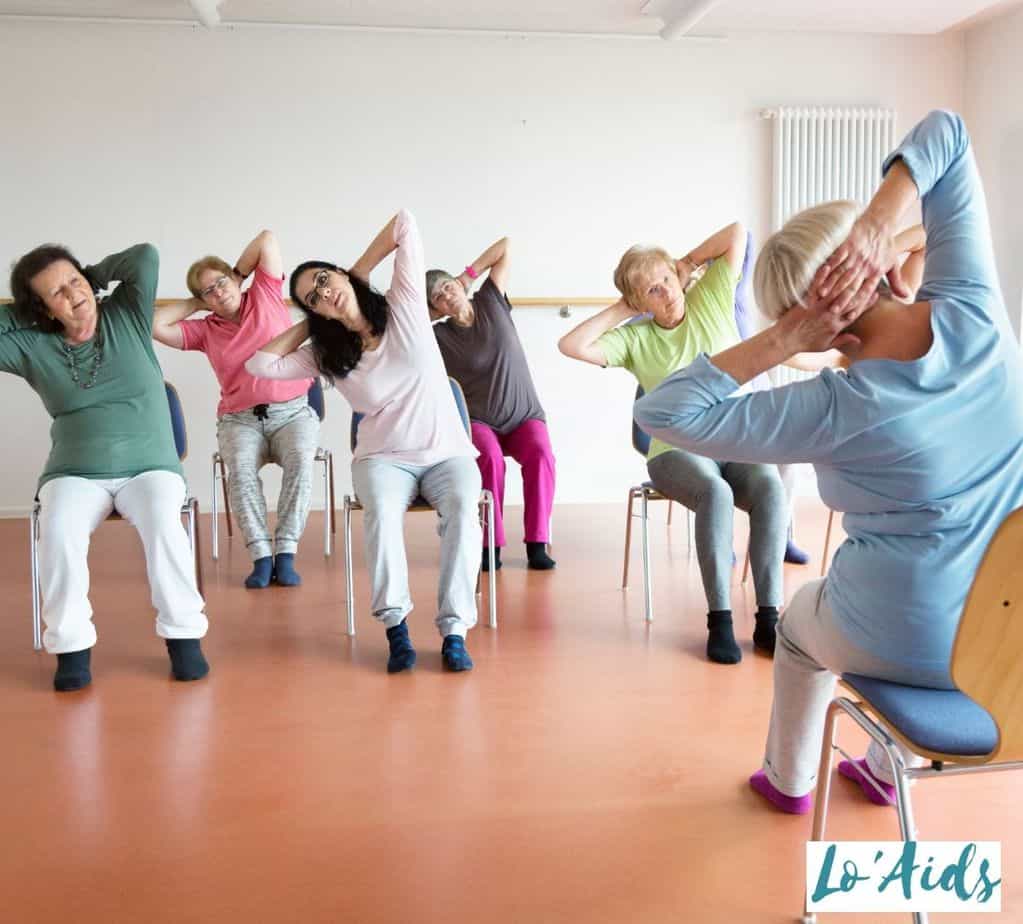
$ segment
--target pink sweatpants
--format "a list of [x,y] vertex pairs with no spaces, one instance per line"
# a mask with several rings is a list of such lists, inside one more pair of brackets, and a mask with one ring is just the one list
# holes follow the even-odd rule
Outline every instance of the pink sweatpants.
[[505,456],[511,456],[522,468],[524,496],[524,542],[549,542],[549,526],[555,487],[555,461],[546,425],[542,420],[530,419],[508,434],[500,435],[488,426],[474,421],[471,426],[473,443],[480,453],[477,461],[482,477],[482,487],[492,492],[495,499],[495,543],[498,548],[506,545],[503,521],[503,507],[506,469]]

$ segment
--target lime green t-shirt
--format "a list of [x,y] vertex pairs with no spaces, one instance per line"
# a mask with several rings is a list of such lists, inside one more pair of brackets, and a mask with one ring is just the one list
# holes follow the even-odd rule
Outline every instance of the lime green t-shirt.
[[[608,366],[629,369],[647,394],[668,376],[690,364],[701,353],[713,354],[738,343],[741,338],[735,321],[734,300],[739,273],[722,257],[714,262],[703,276],[685,296],[685,317],[678,326],[670,330],[659,327],[651,320],[622,325],[602,335],[597,342],[604,352]],[[655,438],[650,445],[647,460],[673,448]]]
[[51,428],[51,450],[39,484],[58,477],[75,476],[97,479],[132,477],[150,469],[183,472],[175,447],[162,371],[154,351],[151,330],[159,264],[157,251],[150,244],[139,244],[86,269],[87,275],[103,289],[112,281],[120,281],[113,294],[100,305],[98,327],[103,339],[102,359],[93,387],[84,390],[72,380],[71,357],[81,383],[91,381],[98,337],[73,348],[69,357],[61,334],[44,332],[31,327],[19,328],[10,309],[0,308],[0,370],[21,376],[36,391],[53,420]]

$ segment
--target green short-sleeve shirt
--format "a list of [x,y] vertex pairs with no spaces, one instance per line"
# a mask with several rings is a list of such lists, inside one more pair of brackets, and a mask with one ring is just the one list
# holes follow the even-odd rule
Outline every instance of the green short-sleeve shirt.
[[[703,276],[685,296],[686,313],[682,323],[670,330],[659,327],[651,320],[622,325],[602,335],[597,342],[603,350],[608,366],[628,368],[648,394],[669,375],[688,365],[701,353],[714,354],[739,342],[741,338],[735,321],[734,300],[739,274],[725,258],[714,261]],[[672,448],[661,441],[652,440],[648,454],[648,460]]]
[[83,389],[71,379],[72,358],[81,384],[91,380],[98,337],[71,349],[69,357],[62,334],[19,327],[10,309],[0,309],[0,370],[22,376],[38,394],[51,417],[51,450],[39,484],[58,477],[75,476],[98,479],[130,477],[149,470],[165,470],[182,474],[172,431],[162,371],[154,351],[151,330],[159,264],[157,251],[150,244],[139,244],[86,269],[90,278],[102,287],[117,279],[120,283],[110,297],[100,304],[98,328],[103,338],[102,359],[93,388]]

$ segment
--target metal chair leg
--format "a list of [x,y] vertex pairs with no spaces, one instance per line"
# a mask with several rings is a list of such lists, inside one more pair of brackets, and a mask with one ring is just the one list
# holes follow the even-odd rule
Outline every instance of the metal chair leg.
[[331,531],[332,535],[336,535],[336,512],[335,489],[335,481],[332,451],[328,450],[326,452],[329,470],[329,491],[330,513]]
[[483,492],[487,516],[488,558],[489,569],[488,573],[489,613],[489,627],[497,629],[496,591],[495,529],[494,525],[495,499],[491,491],[487,490]]
[[39,573],[38,551],[39,529],[39,505],[37,501],[33,507],[30,518],[30,536],[31,586],[33,613],[33,648],[38,651],[42,649],[41,606],[41,595]]
[[630,488],[628,499],[624,557],[622,583],[622,589],[626,589],[628,585],[628,576],[630,560],[631,539],[633,512],[633,506],[635,495],[634,491]]
[[668,501],[668,508],[667,525],[670,527],[672,523],[674,501],[669,498]]
[[204,597],[203,577],[200,546],[201,542],[198,526],[198,500],[194,497],[189,499],[187,511],[189,539],[193,554],[197,592]]
[[323,462],[323,479],[324,513],[324,557],[330,557],[331,553],[331,530],[330,525],[331,517],[330,502],[331,504],[329,474],[329,461],[326,453],[324,452],[319,460]]
[[353,638],[355,634],[354,594],[352,554],[351,513],[352,512],[350,495],[345,495],[343,503],[343,536],[345,557],[346,587],[347,634]]
[[832,528],[834,516],[834,510],[829,510],[829,514],[824,547],[821,564],[820,576],[824,577],[826,572],[828,561],[828,556],[830,545]]
[[641,498],[642,522],[642,545],[644,572],[644,587],[646,614],[645,618],[648,623],[653,621],[652,600],[652,588],[651,567],[649,549],[648,520],[648,495],[644,489]]
[[218,520],[219,512],[218,497],[217,493],[218,489],[218,470],[219,454],[214,452],[212,459],[211,523],[211,556],[214,561],[218,560],[219,554],[219,524]]
[[741,581],[742,585],[747,583],[750,571],[750,549],[748,544],[747,547]]

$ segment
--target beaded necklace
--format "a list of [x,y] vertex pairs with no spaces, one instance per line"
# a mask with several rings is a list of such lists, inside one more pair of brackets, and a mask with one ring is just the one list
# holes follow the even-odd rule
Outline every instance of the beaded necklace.
[[94,347],[94,354],[91,372],[88,381],[84,383],[81,380],[73,348],[66,341],[62,341],[62,348],[69,367],[71,378],[75,385],[84,390],[90,389],[95,385],[104,357],[103,349],[104,345],[102,328],[97,319],[97,326]]

